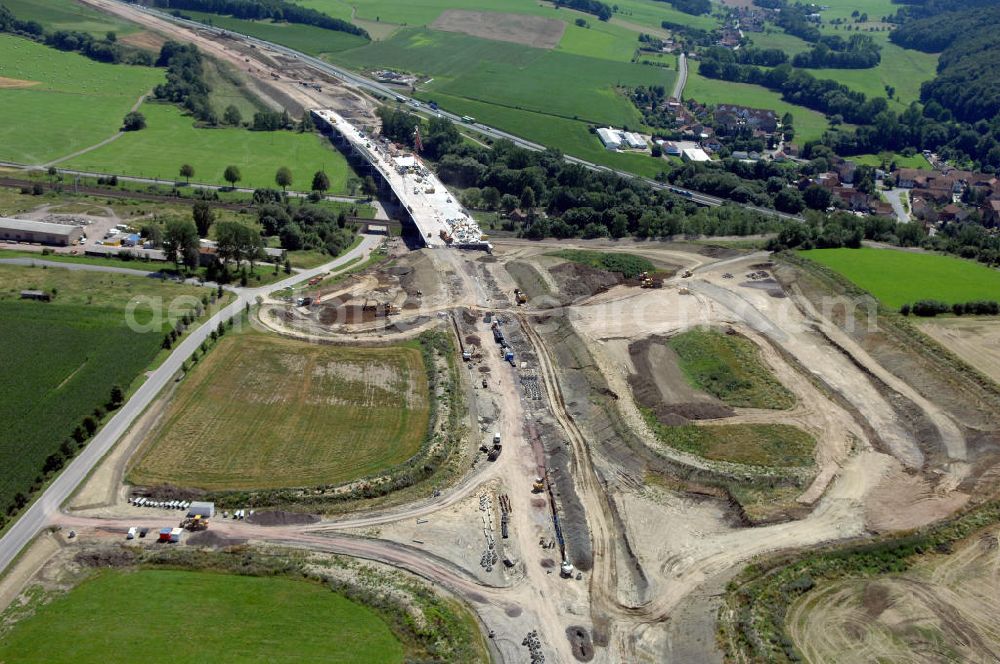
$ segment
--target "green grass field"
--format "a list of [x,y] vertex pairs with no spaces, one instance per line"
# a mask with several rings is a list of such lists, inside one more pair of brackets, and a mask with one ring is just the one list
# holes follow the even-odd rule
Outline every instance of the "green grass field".
[[123,116],[139,98],[163,80],[163,71],[159,69],[97,63],[78,54],[62,52],[28,40],[8,35],[0,35],[0,76],[35,83],[23,88],[7,88],[0,90],[0,160],[39,164],[67,155],[96,143],[112,135],[120,128]]
[[886,305],[897,309],[904,304],[926,299],[952,303],[979,300],[1000,300],[1000,272],[975,262],[943,255],[886,249],[861,248],[857,249],[820,249],[799,252],[801,255],[828,267],[872,294]]
[[693,387],[703,390],[717,397],[730,406],[756,408],[789,409],[795,404],[795,396],[782,385],[762,362],[757,348],[751,341],[741,336],[725,334],[721,331],[696,329],[672,337],[667,344],[678,354],[680,367]]
[[783,101],[780,94],[769,90],[761,86],[704,78],[697,73],[697,67],[689,62],[689,74],[683,95],[685,99],[693,99],[702,103],[713,104],[727,103],[744,105],[750,107],[774,109],[780,116],[789,111],[793,116],[795,131],[794,143],[801,145],[807,141],[820,138],[829,125],[824,115],[815,111]]
[[121,36],[137,32],[141,29],[138,25],[92,9],[73,0],[4,0],[3,4],[21,21],[36,21],[50,31],[67,30],[85,32],[103,37],[110,30]]
[[643,272],[654,272],[655,266],[648,259],[631,254],[615,252],[603,252],[586,250],[566,249],[561,251],[550,252],[546,255],[555,256],[569,261],[586,265],[597,269],[621,273],[624,278],[629,279],[634,278]]
[[116,141],[64,163],[64,167],[97,172],[125,174],[159,178],[172,181],[177,179],[180,166],[187,162],[195,167],[194,182],[226,184],[222,174],[229,163],[240,167],[243,179],[237,184],[242,187],[274,187],[274,173],[280,166],[289,166],[295,178],[292,189],[309,187],[314,171],[325,170],[331,182],[331,193],[344,193],[349,167],[344,156],[318,135],[283,131],[271,132],[256,132],[232,128],[202,129],[194,127],[192,119],[173,106],[147,102],[141,109],[147,119],[147,129],[128,133]]
[[225,336],[181,387],[146,453],[130,473],[130,481],[139,484],[166,483],[215,490],[277,488],[337,484],[353,480],[406,461],[417,453],[427,433],[429,411],[427,379],[420,351],[414,347],[354,348],[315,345],[256,332]]
[[317,56],[359,47],[367,43],[366,39],[356,35],[300,24],[276,23],[265,21],[249,21],[226,16],[185,10],[184,14],[190,16],[194,19],[222,28],[249,35],[265,40],[282,44],[305,53]]
[[[897,153],[890,153],[888,157],[889,166],[894,162],[898,168],[913,168],[926,170],[930,170],[931,166],[927,159],[920,154],[916,154],[910,157],[907,157]],[[859,164],[881,168],[883,164],[883,159],[881,155],[875,154],[867,154],[863,155],[856,155],[849,157],[849,160]]]
[[617,86],[660,84],[670,89],[676,72],[659,67],[633,64],[476,38],[465,35],[422,29],[406,29],[398,32],[387,40],[335,55],[332,59],[358,69],[390,67],[433,77],[431,84],[422,87],[422,92],[431,97],[437,94],[568,119],[622,125],[640,126],[641,117],[629,100],[615,90]]
[[323,585],[279,577],[258,577],[172,570],[143,570],[127,572],[103,571],[40,608],[0,638],[0,662],[129,662],[142,653],[168,653],[172,662],[334,662],[338,664],[395,663],[404,661],[404,646],[374,611],[335,593]]
[[781,424],[729,424],[698,426],[694,425],[674,426],[663,425],[653,417],[646,417],[660,441],[668,446],[712,460],[767,467],[803,467],[812,465],[815,441],[808,433],[794,426]]
[[[0,421],[5,422],[0,433],[0,507],[5,507],[16,491],[26,492],[48,455],[56,451],[82,419],[108,400],[113,384],[127,388],[157,357],[162,339],[162,327],[146,333],[132,331],[127,325],[126,308],[132,297],[146,296],[163,298],[161,306],[168,307],[175,296],[201,296],[206,290],[136,276],[0,265],[0,365],[5,379],[0,384]],[[21,301],[18,294],[24,289],[56,290],[57,295],[52,303]],[[136,310],[136,321],[151,324],[151,308],[145,305]]]

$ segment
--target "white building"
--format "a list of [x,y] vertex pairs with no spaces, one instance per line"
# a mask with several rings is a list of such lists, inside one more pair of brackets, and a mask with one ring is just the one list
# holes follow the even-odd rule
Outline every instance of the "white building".
[[625,142],[629,148],[636,149],[645,149],[647,146],[645,139],[640,135],[634,132],[621,132]]
[[597,128],[597,134],[607,150],[618,150],[622,145],[622,141],[621,132],[611,128]]
[[706,162],[710,161],[710,158],[704,150],[700,148],[687,148],[682,151],[682,158],[684,161],[695,162]]

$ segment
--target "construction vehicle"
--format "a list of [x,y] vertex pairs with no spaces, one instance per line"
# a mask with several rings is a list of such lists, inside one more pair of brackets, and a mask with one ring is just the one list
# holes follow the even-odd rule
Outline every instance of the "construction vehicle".
[[196,515],[193,517],[183,519],[180,524],[180,527],[193,532],[206,530],[208,527],[208,519],[203,519],[201,515]]
[[690,278],[692,275],[692,271],[690,270],[686,270],[681,274],[682,278]]
[[532,493],[539,493],[545,490],[544,478],[543,477],[537,477],[533,483],[532,488]]
[[308,282],[308,285],[313,286],[317,284],[321,281],[321,277],[312,277]]
[[487,378],[484,377],[482,380],[482,386],[484,389],[488,387],[488,383]]
[[487,456],[488,461],[492,462],[497,460],[500,455],[502,451],[502,447],[500,443],[496,442],[488,453]]
[[574,570],[574,566],[567,560],[563,560],[560,567],[561,575],[565,578],[571,578],[573,574]]
[[518,305],[524,305],[527,301],[527,297],[525,293],[520,290],[517,287],[514,291],[514,296],[515,300]]

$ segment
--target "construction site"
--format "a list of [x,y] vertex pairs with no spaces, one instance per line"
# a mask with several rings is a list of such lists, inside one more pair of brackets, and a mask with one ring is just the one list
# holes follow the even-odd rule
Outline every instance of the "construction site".
[[[134,548],[250,555],[279,550],[306,558],[336,556],[377,566],[458,603],[473,615],[490,661],[567,663],[786,661],[780,657],[749,657],[744,642],[772,638],[729,607],[730,583],[751,563],[919,532],[993,500],[1000,475],[1000,387],[871,302],[786,256],[719,243],[488,238],[419,156],[398,152],[378,136],[371,98],[282,55],[162,21],[128,5],[87,0],[240,64],[258,78],[262,97],[312,114],[372,164],[419,231],[421,247],[394,238],[366,239],[364,259],[246,301],[248,331],[230,335],[195,369],[178,374],[88,475],[46,530],[0,580],[0,609],[18,601],[33,582],[50,585],[82,555],[105,559]],[[995,587],[996,525],[990,522],[968,532],[950,563],[934,559],[879,584],[870,597],[856,580],[815,581],[825,604],[806,592],[790,608],[785,639],[811,661],[854,660],[928,661],[916,632],[899,625],[911,616],[939,639],[935,653],[958,652],[969,662],[994,658],[995,620],[974,616],[995,600],[959,573],[977,574]],[[636,256],[654,267],[629,276],[567,258],[564,249]],[[352,437],[376,408],[417,413],[400,418],[395,433],[411,447],[387,445],[388,435]],[[169,476],[137,473],[151,449],[171,461]],[[270,359],[239,360],[251,340],[283,349]],[[281,408],[289,421],[272,418],[268,450],[254,413]],[[945,603],[917,589],[927,576],[951,593]],[[354,473],[340,473],[352,454],[365,457]],[[195,426],[181,406],[207,410]],[[336,435],[338,446],[304,444]],[[225,401],[239,401],[246,410],[225,411]],[[320,418],[335,413],[343,428]],[[890,599],[905,615],[891,614]]]

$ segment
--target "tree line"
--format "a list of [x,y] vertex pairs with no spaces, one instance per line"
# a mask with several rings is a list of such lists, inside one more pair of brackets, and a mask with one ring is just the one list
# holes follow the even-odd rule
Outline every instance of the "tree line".
[[667,2],[679,11],[693,15],[699,15],[710,14],[712,9],[710,0],[659,0],[663,2]]
[[553,0],[556,7],[565,7],[597,16],[602,21],[608,21],[611,17],[613,12],[611,6],[599,0]]
[[[343,32],[369,38],[367,31],[347,21],[332,17],[319,11],[282,0],[154,0],[153,4],[158,7],[179,10],[198,11],[220,15],[227,15],[246,20],[268,20],[309,25],[329,30]],[[137,0],[127,0],[133,3]]]
[[1000,112],[1000,73],[995,65],[1000,57],[1000,43],[995,34],[1000,24],[1000,6],[993,6],[987,9],[979,8],[939,13],[908,22],[891,34],[890,39],[898,45],[927,52],[941,52],[936,78],[921,85],[921,99],[925,102],[935,101],[952,112],[956,118],[973,123],[979,120],[990,120]]
[[870,35],[856,34],[845,40],[838,35],[824,36],[808,51],[796,54],[792,60],[792,64],[796,67],[809,68],[841,68],[860,69],[877,67],[881,60],[880,48]]

